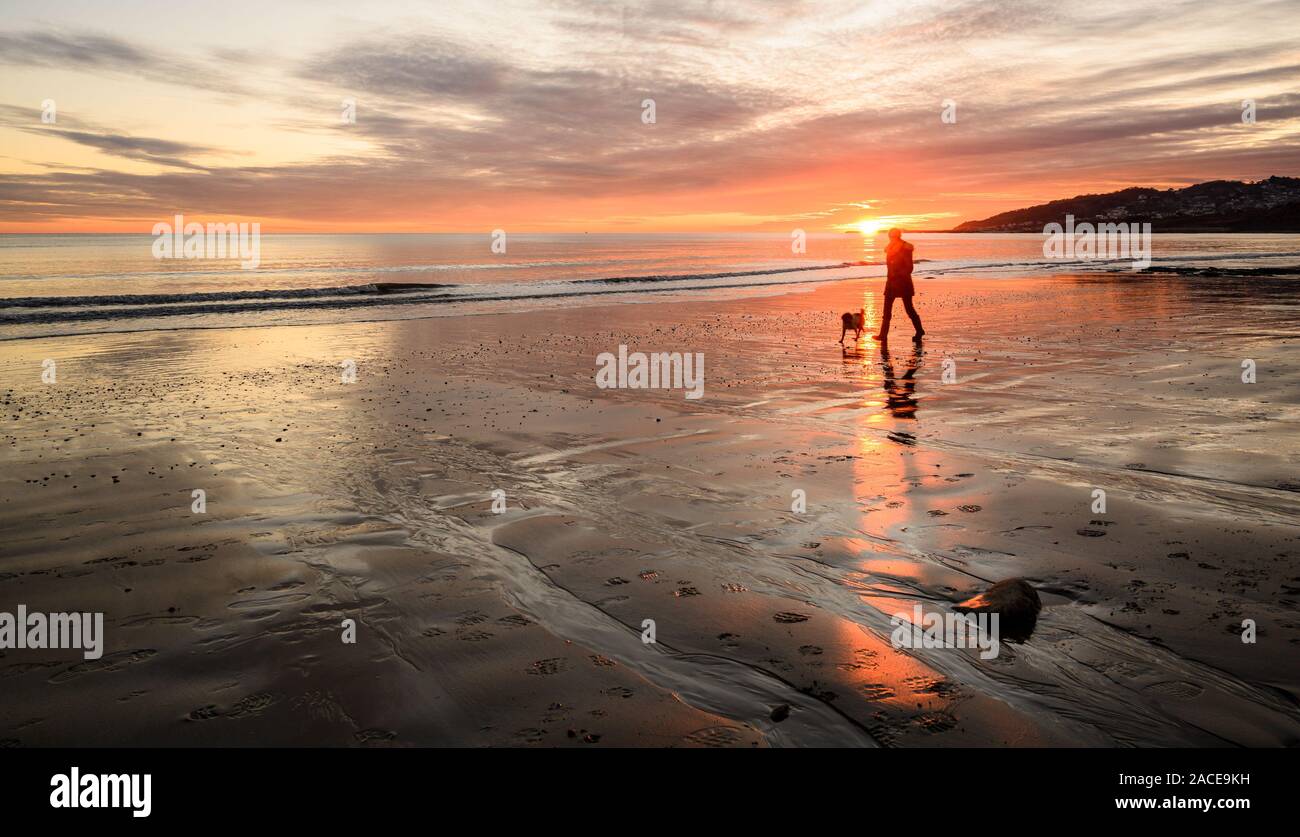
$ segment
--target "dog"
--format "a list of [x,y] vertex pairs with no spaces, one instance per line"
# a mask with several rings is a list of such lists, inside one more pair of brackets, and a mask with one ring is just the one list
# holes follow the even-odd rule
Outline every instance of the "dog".
[[841,317],[842,325],[842,333],[839,341],[842,345],[846,333],[850,329],[855,330],[855,341],[859,338],[865,327],[865,310],[861,309],[856,313],[845,312]]

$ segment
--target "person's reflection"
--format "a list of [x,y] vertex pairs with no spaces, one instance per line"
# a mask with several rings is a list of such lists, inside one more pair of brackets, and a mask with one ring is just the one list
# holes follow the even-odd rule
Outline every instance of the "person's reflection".
[[905,419],[914,418],[919,404],[915,397],[916,385],[915,376],[922,360],[922,348],[916,344],[906,356],[899,355],[897,368],[886,343],[882,342],[880,346],[883,386],[886,394],[885,406],[896,418]]
[[[895,356],[889,350],[887,342],[880,344],[880,355],[882,374],[882,383],[885,394],[885,406],[895,418],[913,419],[918,408],[918,402],[915,396],[916,388],[916,374],[922,362],[923,350],[918,343],[909,352]],[[858,346],[844,346],[841,351],[845,364],[852,366],[855,376],[861,374],[865,380],[871,378],[867,366],[869,354]]]

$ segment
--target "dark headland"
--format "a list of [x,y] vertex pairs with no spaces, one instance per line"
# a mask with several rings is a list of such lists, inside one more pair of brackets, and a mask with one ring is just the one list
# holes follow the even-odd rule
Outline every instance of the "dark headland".
[[1150,223],[1156,233],[1300,233],[1300,178],[1274,176],[1254,182],[1219,180],[1202,183],[1180,189],[1130,188],[1110,193],[1082,195],[998,214],[985,219],[962,223],[948,232],[969,232],[1040,233],[1047,223],[1059,223],[1068,215],[1073,215],[1077,223]]

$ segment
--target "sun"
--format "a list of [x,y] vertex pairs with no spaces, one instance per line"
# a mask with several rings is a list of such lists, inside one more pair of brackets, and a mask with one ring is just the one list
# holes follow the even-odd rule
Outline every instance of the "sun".
[[854,225],[857,231],[866,236],[872,236],[880,232],[887,222],[883,219],[862,219]]

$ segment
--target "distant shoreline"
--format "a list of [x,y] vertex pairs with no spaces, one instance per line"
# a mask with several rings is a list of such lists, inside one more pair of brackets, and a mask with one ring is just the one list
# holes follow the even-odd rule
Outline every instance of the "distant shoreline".
[[[1154,223],[1152,234],[1216,235],[1300,235],[1300,230],[1290,229],[1270,229],[1248,230],[1195,228],[1191,229],[1178,227],[1154,229]],[[908,231],[912,233],[976,234],[1037,235],[1042,235],[1040,231],[1026,230],[973,229],[962,230],[955,229],[947,230],[924,230]],[[1132,223],[1134,222],[1114,221],[1080,220],[1076,219],[1076,223]]]

